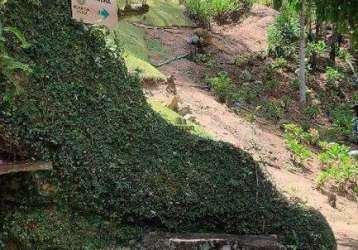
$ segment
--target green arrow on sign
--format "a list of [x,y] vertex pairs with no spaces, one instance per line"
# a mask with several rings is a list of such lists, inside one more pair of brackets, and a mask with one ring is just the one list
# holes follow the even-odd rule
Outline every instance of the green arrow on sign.
[[103,8],[99,11],[99,15],[105,19],[109,17],[110,13],[104,8]]

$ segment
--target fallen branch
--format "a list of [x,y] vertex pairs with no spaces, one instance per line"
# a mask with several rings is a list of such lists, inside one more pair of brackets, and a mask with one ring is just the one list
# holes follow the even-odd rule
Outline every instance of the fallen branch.
[[5,175],[13,173],[26,172],[46,171],[54,169],[51,162],[33,162],[31,163],[9,163],[11,164],[0,165],[0,175]]
[[178,25],[162,26],[155,26],[141,23],[135,22],[132,23],[132,24],[138,27],[149,29],[178,29],[182,28],[193,29],[197,28],[197,26],[183,25]]
[[167,60],[159,64],[158,64],[151,63],[152,65],[156,67],[160,67],[162,66],[173,62],[187,57],[188,56],[192,54],[190,53],[186,53],[188,54],[183,55],[170,59]]

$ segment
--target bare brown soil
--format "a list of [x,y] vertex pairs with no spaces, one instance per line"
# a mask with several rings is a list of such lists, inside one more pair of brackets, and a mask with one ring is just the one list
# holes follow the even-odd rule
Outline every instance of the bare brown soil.
[[[305,204],[312,207],[322,213],[330,225],[336,237],[339,249],[358,249],[358,204],[343,197],[337,197],[337,208],[330,207],[327,196],[315,188],[315,180],[321,168],[317,157],[313,157],[305,166],[306,171],[294,171],[290,153],[286,147],[279,128],[267,121],[261,120],[251,124],[247,119],[235,113],[224,104],[220,103],[209,92],[198,88],[203,85],[202,81],[208,69],[191,61],[184,59],[163,66],[159,69],[168,76],[174,76],[177,92],[181,99],[183,105],[189,106],[198,123],[217,139],[228,142],[251,153],[267,172],[279,189],[286,194],[288,198]],[[255,6],[252,10],[250,16],[240,23],[220,27],[214,26],[215,38],[222,46],[215,49],[221,51],[222,58],[229,60],[234,55],[249,51],[259,51],[267,47],[266,30],[273,21],[276,14],[274,10],[260,6]],[[147,29],[149,39],[159,39],[162,43],[174,57],[189,53],[191,48],[186,41],[193,31],[185,28],[175,28],[171,29]],[[168,93],[164,84],[147,91],[149,97],[167,104],[172,100],[174,94]],[[155,56],[152,60],[156,63],[161,62],[161,58]]]

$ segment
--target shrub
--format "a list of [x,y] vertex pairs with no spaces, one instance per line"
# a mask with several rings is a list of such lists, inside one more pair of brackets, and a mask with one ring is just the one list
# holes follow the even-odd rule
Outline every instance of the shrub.
[[212,12],[209,2],[210,1],[204,0],[186,0],[185,3],[186,8],[188,13],[191,18],[200,23],[206,26],[209,26],[213,15]]
[[227,74],[226,72],[220,72],[217,76],[209,79],[209,83],[214,92],[218,97],[221,102],[229,101],[230,97],[233,93],[234,87],[231,80]]
[[279,57],[275,59],[272,65],[272,68],[275,69],[283,69],[288,67],[288,62],[285,58]]
[[232,14],[245,10],[252,5],[252,0],[242,0],[238,1],[234,0],[186,0],[185,4],[188,12],[190,16],[194,19],[207,26],[209,26],[211,21],[214,19],[220,24],[224,23],[229,19]]
[[329,86],[338,87],[338,81],[342,80],[344,76],[342,75],[344,74],[340,73],[337,69],[331,67],[327,67],[325,74],[326,79]]
[[302,144],[297,141],[298,140],[292,139],[286,139],[285,141],[288,148],[293,154],[294,161],[300,164],[302,164],[302,163],[310,158],[312,153],[311,152],[309,149]]
[[285,111],[289,111],[288,110],[290,106],[293,101],[291,97],[287,95],[285,95],[281,97],[281,102],[282,106]]
[[245,52],[235,57],[234,62],[234,63],[236,66],[241,67],[251,65],[257,61],[257,60],[261,60],[265,58],[265,56],[264,52],[255,52],[257,53],[251,52]]
[[[323,185],[327,182],[331,180],[335,182],[339,187],[340,189],[344,189],[348,187],[351,191],[356,192],[358,185],[358,161],[354,159],[350,158],[349,153],[350,149],[346,146],[335,143],[320,142],[320,146],[322,147],[323,151],[320,155],[320,159],[322,163],[325,167],[320,174],[317,180],[319,185]],[[355,194],[358,195],[358,193]]]
[[280,104],[280,103],[275,102],[270,100],[263,100],[261,103],[261,114],[265,117],[273,120],[276,122],[283,118],[284,114],[284,112]]
[[269,82],[266,82],[265,86],[265,90],[271,93],[274,93],[280,85],[280,82],[278,80],[274,79],[271,80],[267,81]]
[[307,160],[311,157],[312,153],[311,152],[304,144],[308,144],[311,143],[312,139],[311,134],[306,132],[304,132],[302,128],[295,124],[286,124],[284,128],[285,128],[285,132],[284,136],[285,138],[285,142],[289,150],[292,152],[294,161],[300,164],[301,165]]
[[259,103],[260,96],[262,95],[264,88],[263,83],[259,81],[252,83],[246,82],[240,85],[240,86],[237,91],[237,95],[240,97],[239,99],[244,102],[251,105],[255,105]]
[[312,137],[310,133],[304,131],[303,128],[298,125],[294,124],[290,123],[292,124],[286,124],[284,127],[285,133],[285,137],[286,139],[290,139],[298,141],[300,143],[307,144],[311,144],[312,140]]
[[[6,34],[8,35],[12,35],[16,38],[15,43],[19,42],[19,47],[22,49],[27,49],[31,46],[26,40],[23,34],[17,28],[13,27],[4,27],[0,20],[0,87],[3,93],[4,93],[2,101],[8,104],[11,104],[13,98],[17,95],[19,95],[22,90],[21,85],[21,81],[23,81],[24,77],[21,73],[27,74],[31,73],[31,68],[26,64],[20,62],[8,54],[6,44],[7,38]],[[0,3],[0,8],[2,7],[2,3]]]
[[352,123],[353,115],[351,110],[350,109],[350,105],[344,105],[335,108],[330,112],[330,116],[333,122],[333,128],[336,132],[339,135],[343,136],[348,137],[352,135]]
[[308,56],[309,55],[313,53],[315,53],[320,56],[323,56],[327,51],[327,46],[325,42],[321,40],[318,41],[310,42],[307,44],[306,52]]
[[317,117],[320,113],[320,108],[317,106],[309,106],[304,109],[304,113],[306,117],[310,120],[316,119]]
[[270,54],[276,57],[280,57],[289,58],[293,57],[298,47],[297,42],[299,39],[299,23],[297,15],[294,10],[293,10],[288,6],[284,6],[280,14],[276,19],[275,23],[269,27],[268,32],[268,42],[269,44],[268,48]]

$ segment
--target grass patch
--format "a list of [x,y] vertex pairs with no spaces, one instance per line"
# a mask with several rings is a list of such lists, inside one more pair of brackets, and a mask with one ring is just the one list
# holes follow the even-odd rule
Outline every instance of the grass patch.
[[[185,7],[179,4],[179,1],[175,0],[148,0],[147,3],[150,7],[149,12],[143,15],[132,17],[127,19],[128,21],[135,22],[140,22],[147,25],[158,26],[169,26],[173,25],[180,26],[192,26],[194,25],[190,19],[185,15]],[[123,4],[119,5],[123,7]]]
[[126,21],[121,21],[119,24],[115,33],[116,38],[120,41],[120,43],[124,50],[124,59],[128,68],[132,72],[137,70],[140,72],[140,76],[144,78],[159,79],[166,79],[166,76],[157,69],[157,68],[150,64],[149,59],[149,50],[147,41],[145,38],[145,33],[143,29],[136,26]]
[[167,122],[175,126],[183,128],[191,133],[191,134],[199,136],[205,138],[211,139],[214,138],[201,127],[193,122],[184,120],[184,118],[179,114],[167,107],[163,104],[160,102],[152,100],[148,101],[153,110],[160,114]]
[[[173,25],[182,26],[193,26],[193,23],[184,15],[185,7],[179,4],[179,2],[174,0],[150,0],[147,2],[150,6],[150,10],[147,14],[131,17],[120,21],[115,33],[117,38],[121,41],[122,46],[124,50],[124,54],[123,56],[128,68],[131,72],[139,70],[140,76],[144,78],[157,79],[161,79],[165,80],[166,76],[150,63],[149,57],[154,54],[158,54],[164,58],[169,58],[169,53],[161,45],[159,41],[155,40],[147,40],[145,37],[145,33],[144,29],[133,25],[133,22],[139,22],[147,25],[158,26],[169,26]],[[124,2],[120,1],[118,6],[122,7],[124,6]]]

